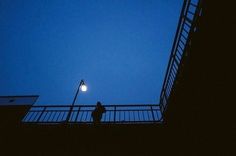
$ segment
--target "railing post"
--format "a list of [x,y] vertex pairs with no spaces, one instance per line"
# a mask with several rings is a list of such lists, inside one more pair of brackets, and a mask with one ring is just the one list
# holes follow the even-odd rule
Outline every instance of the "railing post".
[[73,106],[69,106],[68,115],[66,119],[66,123],[67,121],[69,124],[70,117],[72,114],[73,110]]
[[116,121],[116,106],[114,106],[114,124]]
[[81,106],[79,106],[78,109],[78,111],[76,115],[75,122],[77,121],[79,113],[80,113],[80,110]]
[[152,115],[153,121],[155,121],[154,114],[152,106],[150,106],[151,108]]

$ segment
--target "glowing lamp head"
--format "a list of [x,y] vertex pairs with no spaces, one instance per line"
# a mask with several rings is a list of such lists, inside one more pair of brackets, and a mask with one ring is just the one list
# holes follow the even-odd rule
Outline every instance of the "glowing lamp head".
[[82,84],[81,87],[81,91],[86,92],[87,90],[87,86],[84,84]]

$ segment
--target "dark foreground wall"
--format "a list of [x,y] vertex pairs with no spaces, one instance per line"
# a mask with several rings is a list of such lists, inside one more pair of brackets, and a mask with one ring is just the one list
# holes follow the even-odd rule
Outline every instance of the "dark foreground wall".
[[233,12],[233,5],[225,2],[212,2],[208,1],[204,3],[203,15],[199,24],[199,28],[191,42],[191,47],[188,54],[185,58],[179,79],[171,98],[169,106],[165,115],[166,119],[164,125],[108,125],[99,127],[78,125],[53,125],[49,126],[43,125],[25,125],[14,123],[15,118],[11,120],[1,115],[0,155],[102,155],[235,155],[233,148],[236,142],[235,135],[236,129],[234,107],[234,92],[233,88],[234,74],[234,57],[233,57],[235,41],[235,18]]
[[218,1],[204,1],[202,17],[199,22],[199,28],[192,40],[188,55],[184,61],[182,70],[168,108],[166,115],[166,124],[168,128],[172,133],[174,139],[181,152],[184,151],[194,151],[194,154],[201,155],[208,153],[212,155],[216,154],[221,155],[236,155],[233,149],[236,141],[235,102],[235,89],[233,86],[235,79],[235,35],[236,21],[233,5],[228,2]]
[[[163,148],[157,146],[158,142],[164,141],[163,134],[155,135],[159,132],[161,128],[156,128],[156,126],[132,125],[127,126],[127,125],[118,126],[110,125],[99,127],[86,126],[78,125],[71,126],[67,125],[65,128],[63,125],[59,126],[50,126],[38,126],[25,128],[16,128],[14,132],[10,134],[2,136],[2,140],[5,140],[1,147],[5,147],[1,151],[3,154],[0,155],[15,155],[13,154],[22,155],[148,155],[153,155],[156,153],[163,153],[165,152]],[[168,139],[162,144],[169,146]]]

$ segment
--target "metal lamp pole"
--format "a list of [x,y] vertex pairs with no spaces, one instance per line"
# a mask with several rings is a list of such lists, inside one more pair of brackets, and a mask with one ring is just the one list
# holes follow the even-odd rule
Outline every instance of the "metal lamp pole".
[[72,113],[73,109],[74,106],[78,95],[81,87],[84,86],[85,87],[84,90],[81,91],[86,91],[87,89],[86,84],[85,86],[84,80],[81,80],[78,87],[74,98],[72,104],[70,108],[69,113],[67,117],[67,120],[65,120],[69,122],[70,117]]

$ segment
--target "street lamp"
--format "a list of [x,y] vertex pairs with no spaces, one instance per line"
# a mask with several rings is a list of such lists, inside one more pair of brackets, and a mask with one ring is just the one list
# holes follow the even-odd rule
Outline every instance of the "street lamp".
[[80,81],[80,82],[75,95],[74,99],[70,108],[69,113],[67,117],[67,120],[68,122],[71,115],[72,111],[76,101],[80,88],[82,92],[86,92],[87,91],[87,87],[83,79]]
[[80,89],[82,89],[80,90],[84,92],[87,91],[87,86],[85,84],[84,80],[81,80],[79,85],[77,89],[77,91],[74,98],[72,105],[72,107],[73,107],[75,103]]
[[[81,88],[81,91],[86,92],[87,91],[87,87],[84,82],[83,83],[80,87]],[[83,80],[82,80],[83,81]]]

